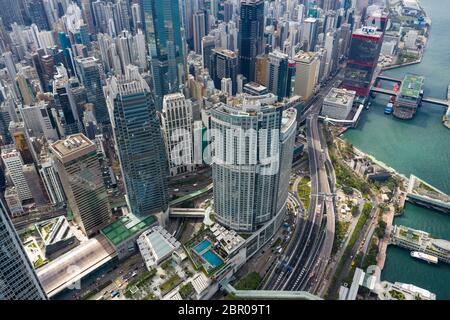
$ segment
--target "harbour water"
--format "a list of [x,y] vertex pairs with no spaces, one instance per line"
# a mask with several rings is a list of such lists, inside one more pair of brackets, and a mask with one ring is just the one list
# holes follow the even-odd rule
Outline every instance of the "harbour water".
[[[387,97],[379,95],[372,101],[371,110],[363,114],[358,128],[347,131],[343,137],[360,149],[407,176],[414,174],[450,195],[450,131],[442,125],[441,120],[445,110],[441,107],[425,104],[421,107],[413,120],[405,121],[396,119],[392,116],[384,114],[384,108],[388,101]],[[450,63],[447,56],[450,51],[450,40],[447,35],[450,28],[447,10],[441,9],[450,5],[450,0],[421,0],[421,4],[432,21],[431,34],[422,63],[415,65],[387,71],[383,74],[401,78],[407,73],[415,73],[425,76],[425,95],[440,98],[446,97],[447,87],[450,83]],[[389,245],[385,267],[382,273],[383,280],[411,283],[434,292],[438,299],[450,299],[450,266],[446,264],[430,265],[425,262],[411,258],[409,251]],[[403,216],[395,219],[394,223],[426,231],[434,237],[450,240],[450,216],[408,204]]]

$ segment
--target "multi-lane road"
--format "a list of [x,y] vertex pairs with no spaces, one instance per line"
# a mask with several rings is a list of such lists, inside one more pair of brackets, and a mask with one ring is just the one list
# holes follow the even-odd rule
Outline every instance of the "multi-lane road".
[[[336,83],[331,80],[304,108],[303,113],[299,119],[299,123],[306,122],[306,127],[305,131],[308,144],[308,149],[311,184],[310,206],[306,215],[299,223],[296,228],[290,244],[280,259],[273,268],[263,287],[264,289],[298,291],[317,287],[330,257],[333,243],[335,222],[334,221],[334,207],[332,190],[334,190],[334,180],[328,177],[334,173],[327,171],[326,163],[329,159],[324,140],[320,133],[318,119],[318,115],[325,96]],[[298,179],[292,188],[297,191]]]

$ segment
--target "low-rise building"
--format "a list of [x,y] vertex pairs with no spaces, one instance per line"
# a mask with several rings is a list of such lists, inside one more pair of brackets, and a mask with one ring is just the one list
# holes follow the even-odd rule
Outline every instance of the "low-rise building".
[[153,215],[141,219],[131,214],[127,214],[119,218],[119,219],[102,229],[101,232],[116,250],[118,258],[121,259],[126,258],[137,251],[136,242],[139,236],[145,231],[157,224],[157,219]]
[[356,93],[355,91],[347,90],[346,89],[332,88],[323,101],[323,105],[321,113],[322,115],[333,119],[346,120],[352,109]]
[[[163,261],[172,256],[173,253],[180,248],[181,244],[166,230],[160,226],[156,226],[141,234],[137,240],[137,244],[139,248],[140,252],[148,270],[152,269],[158,265]],[[181,258],[181,253],[177,256]]]
[[35,226],[43,242],[46,256],[53,255],[59,252],[60,254],[72,248],[77,242],[76,238],[74,234],[71,229],[69,224],[64,216],[61,216],[56,218],[44,221],[36,224]]

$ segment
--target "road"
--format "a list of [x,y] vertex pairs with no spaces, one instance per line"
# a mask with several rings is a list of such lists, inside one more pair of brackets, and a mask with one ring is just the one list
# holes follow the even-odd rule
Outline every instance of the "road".
[[[330,89],[336,84],[333,79],[306,105],[298,123],[306,122],[306,136],[308,143],[308,149],[311,183],[311,191],[310,206],[307,214],[303,221],[302,226],[297,227],[290,243],[282,258],[274,267],[263,288],[274,290],[302,290],[310,280],[319,281],[320,277],[314,277],[317,269],[322,272],[331,252],[334,235],[334,205],[330,190],[335,188],[330,185],[326,168],[327,155],[324,154],[324,144],[319,132],[318,115],[324,98]],[[324,211],[330,217],[324,219]],[[298,181],[294,186],[295,192],[298,185]]]
[[[353,260],[356,256],[362,249],[361,244],[364,241],[370,242],[368,236],[371,231],[371,227],[376,219],[376,211],[378,206],[378,202],[376,197],[371,196],[371,202],[373,206],[369,217],[371,218],[367,219],[352,248],[349,256],[345,257],[346,259],[343,264],[340,274],[338,274],[335,282],[328,289],[328,293],[332,295],[337,292],[343,280],[348,274],[351,268]],[[337,260],[337,265],[339,262]],[[334,269],[333,273],[336,271]]]

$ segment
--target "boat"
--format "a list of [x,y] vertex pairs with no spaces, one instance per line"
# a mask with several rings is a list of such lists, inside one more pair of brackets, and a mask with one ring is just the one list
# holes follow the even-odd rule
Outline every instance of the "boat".
[[393,110],[393,105],[392,103],[388,103],[385,108],[384,111],[385,114],[392,114]]
[[371,103],[370,101],[366,106],[365,109],[368,110],[370,109]]
[[415,258],[418,259],[423,260],[429,263],[437,264],[438,262],[438,258],[432,255],[427,254],[422,252],[414,251],[412,251],[410,255]]

